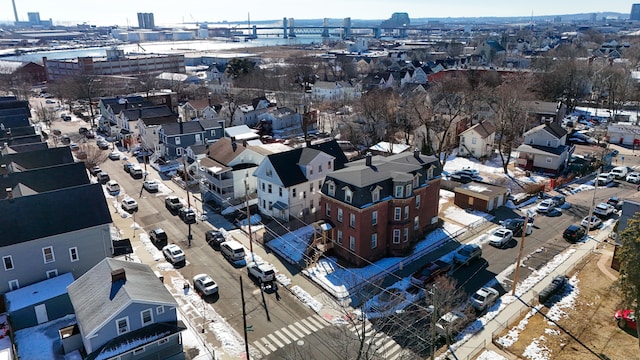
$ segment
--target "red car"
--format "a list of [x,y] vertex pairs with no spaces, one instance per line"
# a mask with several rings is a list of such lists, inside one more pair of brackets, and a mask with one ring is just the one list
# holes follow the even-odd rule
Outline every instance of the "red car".
[[637,330],[637,321],[633,310],[617,310],[613,318],[617,321],[619,327],[624,330]]
[[452,264],[439,260],[435,260],[434,262],[430,262],[426,264],[413,274],[411,278],[411,283],[418,286],[423,286],[428,284],[436,279],[436,277],[444,275],[450,270]]

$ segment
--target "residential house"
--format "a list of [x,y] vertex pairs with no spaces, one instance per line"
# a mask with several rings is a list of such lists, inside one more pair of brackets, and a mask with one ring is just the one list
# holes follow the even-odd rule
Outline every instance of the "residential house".
[[333,82],[325,81],[316,81],[313,85],[311,95],[314,101],[342,101],[347,102],[359,98],[361,94],[360,84],[349,81],[337,81]]
[[110,257],[112,253],[110,226],[112,222],[110,210],[105,198],[102,186],[97,183],[20,196],[12,191],[0,202],[0,234],[11,234],[0,239],[0,256],[3,261],[4,271],[0,271],[0,293],[4,293],[65,273],[70,272],[77,278],[106,257]]
[[378,88],[382,89],[396,86],[396,81],[394,78],[392,73],[388,71],[381,72],[369,73],[361,82],[363,91],[366,91]]
[[121,112],[122,123],[130,127],[129,123],[135,123],[139,137],[140,144],[142,148],[156,152],[160,152],[159,141],[160,143],[159,132],[160,128],[163,124],[178,123],[178,116],[172,112],[167,106],[162,105],[146,108],[142,108],[137,111],[133,110],[129,110]]
[[137,96],[115,97],[104,97],[99,99],[98,106],[101,116],[98,125],[100,130],[112,135],[121,130],[117,129],[118,123],[116,116],[122,111],[128,109],[137,109],[140,104],[143,107],[152,106],[152,103],[146,100],[141,96],[135,95]]
[[180,157],[183,155],[186,148],[193,145],[201,145],[205,143],[205,132],[199,121],[189,121],[187,122],[173,122],[162,124],[158,132],[160,141],[158,145],[159,151],[165,160],[172,160]]
[[261,214],[288,221],[292,218],[302,218],[310,214],[315,214],[319,202],[321,186],[326,174],[334,171],[334,157],[323,152],[309,147],[305,147],[266,156],[253,174],[257,179],[258,208]]
[[234,138],[238,141],[241,141],[259,139],[260,137],[256,130],[252,129],[245,125],[239,125],[237,126],[227,127],[223,128],[224,132],[224,137]]
[[204,131],[204,137],[206,144],[211,143],[216,141],[224,136],[225,130],[225,120],[216,120],[202,117],[199,122],[202,127]]
[[517,148],[519,156],[516,160],[516,165],[526,170],[557,174],[561,173],[565,169],[568,160],[573,150],[573,148],[566,145],[567,131],[555,122],[539,125],[524,133],[524,143]]
[[497,56],[505,55],[506,51],[505,49],[497,40],[487,39],[482,42],[476,49],[475,55],[481,56],[486,63],[491,64],[493,63]]
[[543,123],[553,122],[560,124],[566,113],[566,105],[562,102],[528,101],[524,102],[524,107],[529,116],[529,121],[531,126],[537,126]]
[[76,162],[69,147],[65,146],[48,149],[43,149],[25,152],[14,152],[8,147],[3,147],[0,157],[0,166],[2,167],[2,171],[13,172],[24,171],[28,169],[33,169],[59,165],[62,164],[70,164]]
[[436,157],[421,155],[417,150],[412,153],[402,153],[386,157],[367,155],[364,159],[346,164],[345,168],[327,175],[323,184],[320,202],[320,215],[334,226],[332,236],[334,253],[339,257],[357,266],[364,266],[387,256],[404,256],[408,254],[416,242],[423,239],[425,232],[436,227],[438,223],[438,214],[441,171]]
[[65,347],[66,351],[82,348],[87,355],[84,360],[107,359],[152,359],[185,360],[182,343],[181,332],[186,329],[177,316],[177,302],[151,268],[145,264],[108,258],[101,261],[71,284],[68,288],[68,294],[74,309],[79,333],[71,336],[80,338],[81,342],[71,338],[76,345],[76,349]]
[[210,120],[218,119],[218,112],[221,108],[221,105],[211,105],[211,99],[210,99],[191,100],[187,101],[182,104],[178,106],[178,114],[184,121],[199,120],[205,119]]
[[482,121],[462,132],[459,136],[459,142],[458,155],[476,158],[478,159],[491,157],[493,153],[495,145],[495,135],[496,130],[494,125],[488,121]]
[[209,146],[206,158],[199,161],[198,174],[201,180],[200,184],[204,202],[212,200],[226,206],[244,201],[246,195],[255,199],[256,191],[256,179],[252,176],[254,171],[267,155],[272,153],[263,147],[250,145],[245,141],[224,137]]
[[[303,117],[302,113],[287,107],[270,107],[266,111],[259,115],[257,124],[251,124],[247,123],[246,125],[258,130],[259,134],[264,135],[268,135],[282,139],[291,137],[303,133],[302,124]],[[316,129],[316,122],[310,120],[307,127],[308,132]],[[309,117],[313,118],[312,113]]]
[[[65,188],[90,184],[90,182],[84,162],[76,162],[31,169],[16,170],[12,167],[6,167],[3,163],[0,173],[0,189],[11,189],[11,195],[14,197],[40,193]],[[0,199],[4,199],[10,194],[6,191],[0,191]]]

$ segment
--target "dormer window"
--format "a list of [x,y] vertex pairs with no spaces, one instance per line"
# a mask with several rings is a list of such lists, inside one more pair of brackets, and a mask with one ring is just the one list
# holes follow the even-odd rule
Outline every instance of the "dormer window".
[[413,187],[415,188],[419,187],[420,183],[420,174],[418,173],[414,175],[413,182]]
[[434,176],[434,167],[432,164],[432,166],[428,168],[427,173],[427,177],[428,179],[432,179]]
[[377,187],[373,189],[372,194],[372,202],[375,202],[373,203],[380,201],[380,188],[378,185]]
[[395,185],[394,197],[398,198],[402,198],[403,196],[403,186],[401,185],[397,185],[396,187]]
[[405,196],[408,197],[410,196],[412,188],[412,185],[411,184],[407,184],[405,187]]
[[350,203],[352,203],[353,192],[347,187],[345,187],[344,189],[343,187],[344,193],[344,198],[345,202]]
[[327,187],[327,191],[330,196],[335,196],[335,183],[329,181]]

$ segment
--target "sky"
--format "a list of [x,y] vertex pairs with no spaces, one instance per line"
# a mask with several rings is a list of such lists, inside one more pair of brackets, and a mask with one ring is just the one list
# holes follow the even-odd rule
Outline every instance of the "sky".
[[[173,24],[184,22],[197,22],[244,21],[249,17],[253,20],[280,20],[284,17],[298,19],[342,18],[349,17],[353,19],[387,19],[395,12],[407,12],[410,18],[441,17],[486,17],[525,16],[609,12],[629,13],[633,1],[611,0],[607,1],[597,0],[538,0],[534,1],[512,0],[489,0],[485,1],[471,0],[442,1],[426,0],[325,0],[321,1],[297,0],[245,0],[235,4],[218,1],[184,0],[178,2],[165,0],[140,0],[130,1],[120,0],[80,2],[76,0],[59,0],[53,1],[31,0],[15,0],[19,21],[26,21],[28,12],[40,12],[40,19],[52,19],[54,24],[69,25],[86,22],[95,25],[137,26],[137,12],[153,12],[156,25]],[[14,21],[12,4],[11,0],[0,0],[0,22]]]

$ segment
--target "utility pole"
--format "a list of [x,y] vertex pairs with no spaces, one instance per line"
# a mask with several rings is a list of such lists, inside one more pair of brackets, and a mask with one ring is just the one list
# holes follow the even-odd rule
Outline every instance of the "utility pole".
[[431,296],[432,308],[433,306],[431,317],[431,327],[430,331],[431,351],[430,359],[433,360],[435,359],[435,353],[437,349],[436,344],[436,324],[438,319],[439,307],[437,295],[437,290],[435,282],[429,292]]
[[[594,189],[592,198],[587,219],[587,223],[585,237],[586,235],[587,241],[589,238],[589,232],[591,227],[590,225],[593,214],[593,210],[595,205],[596,194],[598,185],[598,180],[600,173],[600,167],[596,173],[596,177],[594,181]],[[597,246],[597,243],[594,238],[594,250],[593,248],[594,252]]]
[[252,260],[252,262],[255,262],[255,259],[252,244],[252,239],[251,220],[251,216],[248,199],[248,184],[246,179],[244,180],[245,188],[245,200],[246,212],[248,224],[248,234],[250,249]]
[[518,276],[523,250],[525,238],[527,231],[529,220],[530,214],[528,210],[526,213],[525,221],[523,225],[520,245],[517,259],[515,271],[514,276],[512,292],[512,296],[515,296],[516,289],[518,278]]
[[[187,197],[187,206],[188,204],[187,210],[191,209],[190,202],[190,198],[188,180],[188,173],[186,165],[186,153],[183,153],[182,157],[183,163],[183,167],[185,186]],[[189,248],[191,246],[192,238],[191,225],[191,221],[189,221],[188,224],[188,244]]]
[[250,358],[249,348],[248,337],[248,331],[246,319],[246,309],[244,295],[242,276],[239,276],[240,282],[241,297],[242,303],[243,326],[244,330],[244,337],[245,345],[246,359],[249,360]]

